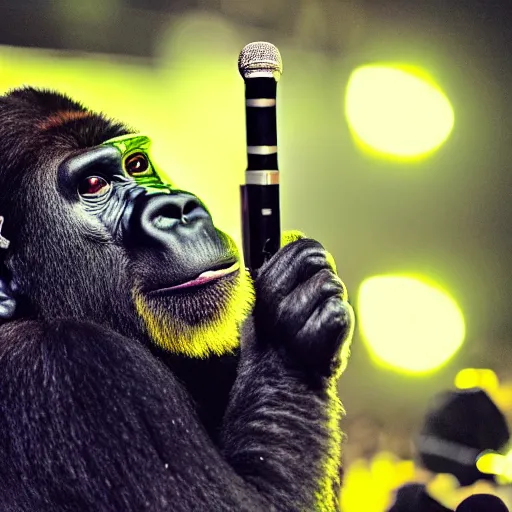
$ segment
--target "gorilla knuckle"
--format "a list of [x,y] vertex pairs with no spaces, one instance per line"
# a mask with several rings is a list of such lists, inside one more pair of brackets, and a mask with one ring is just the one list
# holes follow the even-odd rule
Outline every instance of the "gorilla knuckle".
[[345,318],[347,317],[349,309],[352,307],[344,299],[339,293],[330,297],[325,301],[324,305],[324,309],[331,315],[336,315]]
[[323,246],[317,241],[313,239],[303,239],[298,242],[304,242],[297,248],[298,250],[297,259],[303,261],[307,264],[316,264],[320,259],[322,262],[326,262],[326,252]]
[[339,285],[340,281],[338,277],[333,272],[329,267],[323,267],[318,270],[315,276],[318,280],[320,280],[323,285]]
[[344,328],[349,325],[352,321],[352,317],[347,303],[342,299],[338,297],[333,297],[329,300],[328,305],[329,313],[332,319],[334,324],[339,327]]
[[341,345],[346,343],[350,343],[351,339],[354,329],[355,322],[354,313],[352,307],[348,303],[343,301],[342,303],[338,305],[336,314],[333,315],[333,320],[334,328],[338,330],[339,334],[339,344]]
[[313,277],[308,280],[305,284],[308,288],[313,296],[317,296],[320,298],[327,298],[331,296],[338,296],[342,298],[345,290],[343,283],[336,274],[334,274],[330,268],[322,268],[316,272]]
[[337,294],[326,299],[320,307],[321,311],[320,313],[321,323],[318,329],[325,329],[329,331],[338,331],[341,333],[351,329],[353,318],[350,305],[344,301],[342,297]]
[[288,264],[290,264],[295,267],[302,265],[305,260],[321,255],[324,251],[323,246],[316,240],[309,238],[299,238],[283,248],[278,252],[279,256],[279,259],[284,261]]

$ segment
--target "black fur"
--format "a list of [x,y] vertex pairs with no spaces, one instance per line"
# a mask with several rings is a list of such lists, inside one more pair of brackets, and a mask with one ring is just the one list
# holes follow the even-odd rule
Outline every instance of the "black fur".
[[242,328],[240,353],[200,360],[169,353],[155,345],[139,319],[129,293],[131,281],[130,255],[117,243],[93,242],[85,234],[82,222],[57,190],[57,166],[69,156],[131,130],[98,114],[44,130],[37,128],[58,110],[86,111],[81,105],[53,92],[23,89],[0,98],[0,215],[6,216],[4,234],[12,243],[0,258],[0,279],[8,276],[19,305],[15,318],[0,324],[0,511],[11,512],[262,511],[336,510],[339,490],[339,448],[336,421],[342,409],[333,389],[347,358],[354,320],[343,286],[327,262],[325,250],[314,240],[301,239],[285,247],[262,269],[254,284],[256,295],[254,309]]

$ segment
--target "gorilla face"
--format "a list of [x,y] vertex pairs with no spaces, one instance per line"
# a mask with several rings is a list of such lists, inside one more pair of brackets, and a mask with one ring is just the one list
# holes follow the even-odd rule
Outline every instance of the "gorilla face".
[[[27,196],[16,198],[17,215],[4,214],[12,222],[10,232],[15,256],[5,262],[13,277],[13,287],[20,297],[18,310],[43,318],[50,314],[90,320],[107,325],[122,333],[134,336],[149,335],[152,341],[172,352],[194,357],[226,353],[238,345],[238,328],[252,302],[252,290],[248,276],[240,264],[238,252],[232,239],[214,226],[209,212],[197,197],[174,187],[155,166],[150,157],[150,141],[146,136],[129,134],[129,130],[70,104],[66,110],[51,111],[43,118],[32,119],[32,135],[41,145],[41,150],[34,149],[30,163],[16,157],[15,148],[0,148],[11,155],[11,169],[22,179],[31,181]],[[0,173],[0,186],[5,177],[5,172]],[[59,254],[58,262],[49,255]],[[116,275],[111,275],[111,268],[117,269]]]

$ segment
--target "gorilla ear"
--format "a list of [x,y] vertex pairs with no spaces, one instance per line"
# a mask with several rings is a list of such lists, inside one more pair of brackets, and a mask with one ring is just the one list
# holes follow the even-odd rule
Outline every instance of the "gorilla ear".
[[2,236],[2,228],[4,220],[4,216],[0,216],[0,249],[8,249],[8,248],[10,244],[9,240],[8,240]]
[[10,286],[6,280],[2,277],[0,277],[0,324],[5,321],[10,320],[14,315],[16,307],[16,301],[13,293]]
[[[0,271],[0,322],[11,319],[14,315],[16,307],[16,302],[10,285],[7,280],[3,277]],[[2,236],[1,231],[4,219],[1,215],[0,218],[0,250],[9,248],[10,242]]]

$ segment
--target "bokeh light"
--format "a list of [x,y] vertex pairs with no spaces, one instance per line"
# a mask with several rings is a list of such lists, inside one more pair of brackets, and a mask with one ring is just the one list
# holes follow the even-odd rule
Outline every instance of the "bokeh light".
[[498,377],[492,369],[466,368],[459,371],[456,376],[454,382],[455,386],[460,389],[467,389],[479,387],[492,394],[498,391],[499,387],[499,381]]
[[381,65],[368,65],[357,68],[351,75],[347,87],[345,99],[345,114],[352,134],[359,143],[379,153],[400,158],[417,158],[435,150],[448,139],[454,125],[454,111],[448,99],[436,84],[418,71],[395,66]]
[[388,509],[392,505],[393,491],[402,485],[414,479],[416,475],[416,470],[413,461],[401,460],[389,452],[380,452],[371,460],[357,459],[346,470],[343,482],[343,490],[341,494],[341,504],[343,512],[381,512]]
[[463,316],[455,301],[445,292],[438,287],[416,277],[387,275],[368,278],[361,285],[358,298],[359,326],[363,338],[374,360],[385,366],[409,373],[422,373],[437,369],[448,361],[457,351],[463,343],[465,334],[465,324]]
[[503,454],[490,451],[482,454],[477,461],[476,465],[479,471],[485,474],[495,475],[497,482],[502,485],[510,485],[512,482],[512,451]]

